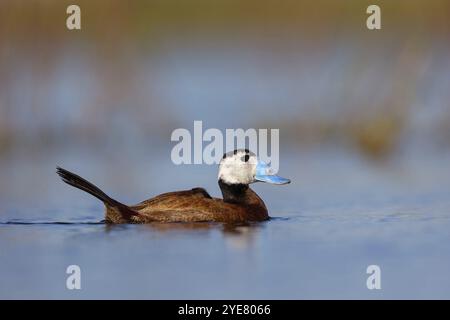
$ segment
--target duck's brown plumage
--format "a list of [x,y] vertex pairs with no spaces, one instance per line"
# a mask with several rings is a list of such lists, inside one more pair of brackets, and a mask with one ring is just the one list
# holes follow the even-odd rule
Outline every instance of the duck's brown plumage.
[[73,173],[61,168],[57,168],[57,172],[66,183],[89,193],[101,200],[105,205],[106,209],[105,220],[110,223],[139,223],[162,222],[204,222],[211,221],[233,223],[233,222],[262,221],[269,218],[265,204],[259,196],[246,185],[229,185],[220,180],[219,183],[224,199],[212,198],[204,188],[196,188],[189,190],[165,193],[144,201],[136,205],[130,206],[125,205],[111,198],[93,184]]

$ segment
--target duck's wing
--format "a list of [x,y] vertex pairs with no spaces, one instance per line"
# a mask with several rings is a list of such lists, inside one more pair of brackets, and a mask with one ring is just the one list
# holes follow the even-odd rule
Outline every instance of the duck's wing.
[[135,210],[139,211],[146,208],[160,208],[162,209],[177,208],[190,202],[201,199],[212,199],[208,192],[203,188],[194,188],[190,190],[187,190],[164,193],[154,197],[141,202],[131,207]]
[[228,211],[235,209],[235,205],[230,204],[223,206],[223,201],[220,199],[213,198],[202,188],[193,188],[195,189],[166,193],[160,195],[142,202],[130,208],[140,213],[134,218],[135,222],[151,222],[155,221],[164,222],[194,222],[217,221],[225,220],[229,216]]

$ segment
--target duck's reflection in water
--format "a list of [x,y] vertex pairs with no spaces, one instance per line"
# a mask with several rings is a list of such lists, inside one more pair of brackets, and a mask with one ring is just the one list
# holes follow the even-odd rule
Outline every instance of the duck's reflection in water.
[[197,222],[193,223],[154,223],[138,225],[121,225],[105,224],[105,232],[110,232],[114,230],[127,229],[137,227],[142,230],[147,230],[158,233],[158,234],[167,235],[171,233],[176,234],[182,234],[195,237],[200,237],[211,236],[215,233],[221,234],[223,236],[225,245],[233,249],[242,250],[249,248],[252,246],[261,230],[263,229],[266,223],[265,222],[230,224],[203,222]]
[[245,250],[252,247],[257,239],[258,235],[264,226],[266,222],[262,222],[258,223],[251,223],[236,225],[224,225],[223,230],[226,243],[230,248],[237,250]]

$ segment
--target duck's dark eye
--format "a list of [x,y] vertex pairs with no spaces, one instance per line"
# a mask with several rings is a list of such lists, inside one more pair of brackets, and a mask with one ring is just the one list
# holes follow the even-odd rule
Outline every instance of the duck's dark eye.
[[250,153],[249,149],[245,149],[245,151],[244,149],[245,153],[248,153],[246,154]]
[[236,155],[238,151],[236,148],[233,153],[235,154],[233,155]]
[[246,155],[240,159],[244,162],[248,162],[248,161],[250,157],[249,155]]
[[224,152],[222,159],[225,159],[227,156],[226,152],[225,154]]

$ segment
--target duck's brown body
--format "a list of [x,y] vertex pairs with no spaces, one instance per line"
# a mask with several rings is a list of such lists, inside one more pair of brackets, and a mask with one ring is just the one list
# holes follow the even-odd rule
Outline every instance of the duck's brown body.
[[109,223],[140,223],[163,222],[222,222],[231,223],[251,221],[263,221],[269,218],[265,204],[259,196],[246,185],[228,185],[219,180],[219,184],[224,199],[212,198],[204,188],[195,188],[191,190],[172,192],[162,194],[133,206],[127,206],[111,198],[94,185],[75,174],[58,167],[58,173],[66,183],[92,194],[103,202],[106,208],[105,220]]

